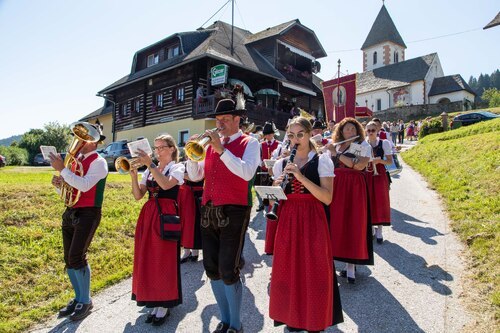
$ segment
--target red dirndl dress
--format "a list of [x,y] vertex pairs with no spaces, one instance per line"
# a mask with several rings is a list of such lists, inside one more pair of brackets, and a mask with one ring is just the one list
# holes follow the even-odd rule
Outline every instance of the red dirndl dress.
[[369,215],[367,185],[364,172],[345,167],[342,163],[336,163],[333,194],[330,206],[330,232],[332,244],[333,256],[337,260],[349,263],[365,265],[373,265],[373,249],[371,224]]
[[162,190],[154,181],[148,180],[147,185],[150,199],[143,205],[136,225],[134,249],[134,263],[132,281],[132,299],[137,301],[137,306],[156,307],[172,307],[182,303],[180,268],[179,258],[180,254],[179,242],[162,240],[160,236],[160,219],[157,204],[152,194],[158,191],[158,201],[163,214],[177,214],[176,201],[179,185],[166,191]]
[[365,171],[366,180],[368,185],[368,190],[370,205],[371,221],[372,225],[383,225],[388,226],[391,224],[390,205],[389,186],[389,182],[385,167],[383,164],[376,164],[378,175],[374,175],[372,171]]
[[[287,200],[281,201],[278,210],[279,221],[276,234],[270,289],[270,304],[269,315],[275,322],[275,326],[285,324],[291,327],[307,330],[320,330],[343,321],[339,292],[335,276],[325,206],[311,194],[302,192],[307,192],[300,183],[295,181],[293,187],[289,184],[285,190],[287,194]],[[319,177],[317,173],[317,157],[316,164],[312,163],[311,172],[316,172],[316,178],[319,186]],[[307,177],[309,173],[302,171],[311,163],[307,163],[301,170]]]
[[178,200],[179,204],[179,208],[182,213],[180,216],[182,225],[181,244],[184,248],[191,249],[202,249],[200,224],[201,216],[201,198],[203,191],[203,181],[197,182],[186,181],[180,186]]

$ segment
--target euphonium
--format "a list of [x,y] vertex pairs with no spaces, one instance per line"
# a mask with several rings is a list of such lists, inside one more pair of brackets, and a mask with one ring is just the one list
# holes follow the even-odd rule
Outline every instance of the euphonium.
[[130,159],[124,156],[119,156],[115,161],[115,168],[119,173],[124,175],[129,173],[132,168],[132,170],[136,170],[145,164],[140,163],[138,159],[139,158],[130,158]]
[[[191,160],[197,162],[203,161],[206,156],[205,146],[211,141],[210,137],[204,134],[200,134],[195,140],[187,142],[184,149],[187,157]],[[211,129],[219,132],[220,130],[219,128]]]
[[[70,145],[64,161],[64,166],[79,176],[83,176],[84,172],[83,165],[77,158],[80,151],[86,143],[95,142],[99,141],[100,135],[99,131],[92,125],[86,122],[78,122],[70,125],[70,128],[74,135],[73,141]],[[81,191],[74,188],[65,182],[63,182],[60,189],[61,191],[60,195],[67,207],[72,207],[77,203],[81,195]]]

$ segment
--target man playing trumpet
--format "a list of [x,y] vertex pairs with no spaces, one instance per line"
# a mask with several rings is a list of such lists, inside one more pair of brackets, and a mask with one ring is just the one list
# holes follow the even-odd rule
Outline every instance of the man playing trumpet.
[[242,133],[239,129],[240,118],[246,110],[242,92],[238,92],[236,104],[232,99],[224,99],[219,101],[216,107],[214,115],[216,120],[217,130],[207,130],[205,135],[210,137],[205,160],[200,162],[187,161],[187,169],[189,178],[195,181],[205,178],[204,192],[202,198],[202,215],[201,219],[202,233],[203,263],[206,272],[211,281],[211,286],[221,314],[221,321],[217,326],[215,333],[234,333],[243,332],[240,317],[240,312],[242,300],[242,284],[240,280],[241,257],[245,235],[249,222],[252,203],[252,197],[251,190],[254,174],[260,162],[260,149],[258,141],[254,138]]

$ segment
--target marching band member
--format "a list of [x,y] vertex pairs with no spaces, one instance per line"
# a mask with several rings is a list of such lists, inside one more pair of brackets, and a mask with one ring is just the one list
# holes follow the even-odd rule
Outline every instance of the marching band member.
[[[185,166],[181,163],[177,163],[179,151],[174,139],[169,135],[160,135],[154,141],[154,152],[159,162],[157,166],[148,155],[140,150],[138,160],[149,168],[144,173],[139,184],[137,177],[137,170],[131,169],[132,193],[136,200],[141,200],[147,192],[149,198],[143,206],[137,221],[135,234],[134,257],[134,263],[132,279],[132,299],[136,301],[138,306],[144,306],[154,309],[146,316],[146,322],[156,326],[163,324],[170,313],[169,309],[182,303],[179,255],[179,242],[163,240],[160,236],[160,219],[158,209],[159,205],[163,214],[169,214],[178,215],[177,200],[179,188],[183,183]],[[158,197],[158,205],[154,197]]]
[[[70,320],[77,321],[88,316],[93,306],[90,295],[90,287],[91,271],[87,259],[87,252],[96,230],[100,223],[104,192],[108,169],[106,161],[96,151],[97,145],[105,140],[100,127],[92,124],[87,124],[95,127],[100,135],[98,142],[86,142],[81,150],[78,158],[83,168],[83,174],[78,174],[66,167],[60,155],[55,155],[51,153],[49,157],[51,165],[54,169],[60,172],[60,176],[55,176],[52,180],[52,184],[59,190],[63,181],[75,189],[81,191],[80,199],[71,207],[67,207],[62,216],[62,233],[65,267],[76,296],[63,308],[59,312],[60,317],[69,316]],[[76,169],[76,163],[70,167]]]
[[206,152],[206,159],[201,162],[188,161],[187,166],[189,178],[195,181],[205,178],[205,185],[202,200],[202,233],[203,263],[221,314],[221,321],[217,326],[215,333],[236,333],[243,332],[240,316],[240,312],[242,301],[242,284],[240,280],[241,256],[244,240],[250,217],[252,202],[251,186],[257,168],[260,163],[260,149],[258,141],[254,138],[246,135],[239,131],[239,124],[240,118],[245,111],[243,94],[238,91],[236,104],[232,99],[224,99],[219,101],[214,112],[218,131],[207,130],[206,135],[210,136],[211,140]]
[[393,162],[391,145],[389,141],[377,138],[378,124],[372,121],[367,124],[366,128],[367,136],[366,140],[371,146],[373,158],[367,167],[365,171],[368,187],[368,192],[370,200],[371,221],[373,226],[377,226],[376,231],[376,237],[377,243],[382,244],[383,240],[382,231],[382,226],[389,226],[391,221],[390,211],[389,182],[388,176],[386,172],[385,165],[391,165]]
[[368,198],[366,180],[362,171],[367,165],[371,156],[370,146],[364,139],[364,131],[360,123],[353,118],[344,118],[336,127],[333,138],[334,143],[345,142],[335,146],[329,144],[327,149],[331,152],[335,168],[335,178],[332,202],[330,206],[330,229],[334,259],[347,263],[346,270],[341,272],[341,276],[347,276],[349,283],[355,283],[355,264],[373,265],[373,247],[371,239],[371,226],[368,213]]
[[[263,138],[261,144],[261,158],[262,162],[260,166],[257,170],[257,175],[255,185],[265,186],[269,186],[272,182],[270,179],[268,169],[265,165],[263,161],[266,159],[271,159],[273,151],[277,148],[280,143],[279,141],[275,140],[275,136],[279,135],[279,131],[273,123],[266,122],[263,128],[262,132]],[[259,206],[256,211],[261,211],[270,204],[267,199],[263,199],[259,197]]]
[[273,173],[278,176],[274,185],[281,185],[286,172],[294,179],[287,183],[284,189],[288,199],[280,202],[278,212],[279,220],[276,237],[280,240],[275,244],[270,289],[270,316],[275,322],[275,326],[286,324],[290,331],[320,331],[343,320],[331,249],[326,212],[326,206],[331,202],[333,182],[333,164],[328,154],[317,154],[314,143],[310,140],[312,128],[310,123],[305,117],[297,117],[292,119],[288,129],[287,137],[297,149],[293,163],[288,163],[288,159],[280,159],[275,163]]

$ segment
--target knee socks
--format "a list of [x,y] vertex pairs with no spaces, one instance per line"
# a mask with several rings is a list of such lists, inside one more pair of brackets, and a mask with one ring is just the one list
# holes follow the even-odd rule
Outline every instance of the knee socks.
[[381,225],[377,227],[376,232],[376,238],[380,239],[383,238],[382,233],[382,227]]
[[351,264],[349,262],[346,266],[347,277],[354,278],[355,278],[355,264]]
[[228,301],[226,297],[224,284],[222,280],[211,280],[210,283],[220,311],[221,316],[221,320],[223,323],[230,324],[230,313]]
[[242,284],[239,279],[236,283],[229,285],[224,285],[225,291],[226,296],[230,311],[230,327],[231,327],[237,330],[241,330],[241,323],[240,314],[242,299]]
[[81,297],[78,301],[81,303],[85,304],[89,304],[90,302],[90,283],[91,273],[90,266],[88,265],[78,269],[74,270],[76,275],[80,292]]
[[81,302],[81,295],[80,288],[78,282],[77,276],[76,275],[76,271],[73,269],[68,268],[67,271],[70,281],[75,292],[75,298],[76,302]]

